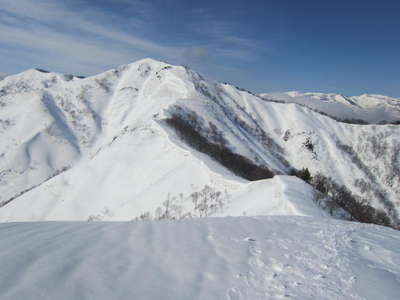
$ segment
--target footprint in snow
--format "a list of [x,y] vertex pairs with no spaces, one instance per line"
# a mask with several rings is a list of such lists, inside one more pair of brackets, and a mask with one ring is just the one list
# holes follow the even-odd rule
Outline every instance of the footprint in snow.
[[252,238],[248,237],[243,240],[250,242],[255,242],[256,240]]
[[227,298],[230,300],[237,300],[241,298],[241,294],[239,290],[235,288],[230,288],[229,290],[228,288],[227,294]]

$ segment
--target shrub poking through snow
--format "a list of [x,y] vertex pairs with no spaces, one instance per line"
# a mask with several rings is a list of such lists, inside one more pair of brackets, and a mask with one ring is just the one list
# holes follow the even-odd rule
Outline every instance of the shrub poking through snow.
[[[179,194],[179,196],[171,196],[171,194],[167,194],[167,199],[153,213],[149,212],[146,212],[135,218],[135,220],[177,220],[196,217],[206,217],[221,212],[223,212],[226,205],[230,198],[229,194],[225,190],[225,192],[218,191],[215,186],[205,185],[200,189],[188,195]],[[187,203],[191,203],[188,207]]]

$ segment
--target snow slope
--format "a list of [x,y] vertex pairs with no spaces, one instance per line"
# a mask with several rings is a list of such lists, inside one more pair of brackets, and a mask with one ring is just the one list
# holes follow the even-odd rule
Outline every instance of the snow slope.
[[[178,117],[194,127],[204,138],[248,159],[253,163],[268,168],[276,175],[288,174],[292,168],[308,168],[313,175],[320,173],[343,185],[372,206],[389,212],[394,219],[400,211],[398,196],[400,190],[399,127],[392,125],[354,125],[338,122],[301,105],[269,102],[231,85],[210,81],[189,69],[149,59],[144,59],[92,77],[84,78],[33,70],[10,76],[0,81],[0,221],[59,220],[128,220],[136,218],[160,218],[166,210],[169,217],[216,215],[252,215],[277,214],[322,216],[326,214],[316,207],[316,192],[302,181],[284,175],[254,183],[240,178],[208,156],[190,147],[166,123],[167,118]],[[204,200],[208,206],[199,209],[198,200]]]
[[346,96],[339,94],[311,93],[304,93],[294,91],[283,93],[264,93],[259,95],[266,100],[280,101],[286,103],[296,103],[310,108],[317,111],[322,112],[337,119],[344,120],[349,122],[354,121],[376,124],[383,123],[400,123],[400,99],[390,97],[382,95],[366,94],[358,96]]
[[107,223],[100,222],[68,223],[58,222],[18,223],[0,224],[0,296],[1,300],[54,299],[64,300],[103,299],[225,299],[229,300],[250,299],[322,299],[370,299],[397,300],[400,289],[400,233],[384,227],[324,219],[286,216],[282,217],[271,217],[213,218],[178,221]]
[[[193,213],[192,194],[208,187],[220,194],[221,207],[212,213],[225,214],[231,200],[242,198],[248,189],[268,190],[275,202],[283,198],[280,192],[292,179],[273,180],[258,184],[257,188],[227,171],[205,155],[190,149],[173,136],[173,132],[161,125],[155,115],[162,114],[164,109],[178,100],[194,93],[189,80],[183,81],[188,72],[182,67],[175,67],[174,72],[165,70],[165,64],[151,60],[144,60],[92,78],[80,79],[63,75],[30,70],[16,76],[8,78],[3,85],[3,114],[9,120],[3,134],[6,142],[3,147],[2,197],[7,204],[0,209],[0,221],[27,220],[130,220],[146,213],[156,214],[156,210],[170,197],[182,212],[177,214]],[[307,214],[324,215],[313,202],[314,192],[298,179],[292,188],[303,190],[307,197],[304,204],[293,204],[292,213],[304,215],[302,205]],[[258,192],[258,206],[272,206],[266,201],[268,195]],[[245,204],[240,210],[236,209],[235,214],[244,214],[249,207]],[[285,201],[274,206],[284,207]],[[164,82],[158,78],[162,73]]]

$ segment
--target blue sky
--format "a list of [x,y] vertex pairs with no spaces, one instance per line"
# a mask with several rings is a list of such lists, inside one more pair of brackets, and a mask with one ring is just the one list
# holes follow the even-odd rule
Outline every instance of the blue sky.
[[332,92],[354,95],[365,93],[378,93],[400,98],[400,1],[383,0],[379,1],[359,0],[336,1],[296,0],[201,1],[163,0],[0,0],[0,72],[15,73],[33,67],[37,67],[59,72],[86,75],[94,74],[145,57],[150,57],[176,64],[185,64],[213,79],[230,82],[256,92],[286,91],[290,90]]

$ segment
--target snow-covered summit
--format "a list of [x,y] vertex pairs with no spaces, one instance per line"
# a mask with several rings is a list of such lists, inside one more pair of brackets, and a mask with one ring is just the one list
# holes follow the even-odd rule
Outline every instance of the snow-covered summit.
[[[190,69],[149,59],[145,59],[85,78],[34,69],[6,77],[0,84],[0,223],[0,234],[0,299],[7,299],[213,299],[397,299],[399,287],[400,239],[398,231],[383,227],[336,220],[332,218],[370,222],[400,228],[400,129],[399,125],[353,124],[391,122],[397,118],[398,99],[374,95],[348,97],[341,95],[291,92],[278,96],[258,96],[233,86],[208,80]],[[130,222],[25,222],[24,221],[62,221],[143,220]],[[190,219],[211,216],[215,218]]]
[[[190,69],[149,59],[145,59],[90,77],[82,78],[37,70],[31,70],[5,78],[0,83],[0,221],[29,220],[130,220],[136,218],[164,217],[179,218],[187,216],[261,214],[326,215],[318,207],[323,196],[301,180],[288,176],[295,169],[307,168],[313,177],[321,178],[339,193],[350,191],[354,200],[384,211],[395,221],[400,209],[397,196],[400,190],[399,171],[399,128],[393,125],[355,125],[339,122],[303,105],[279,103],[268,101],[231,85],[210,81]],[[199,206],[199,197],[206,202]],[[261,178],[265,180],[254,182],[250,181]]]

